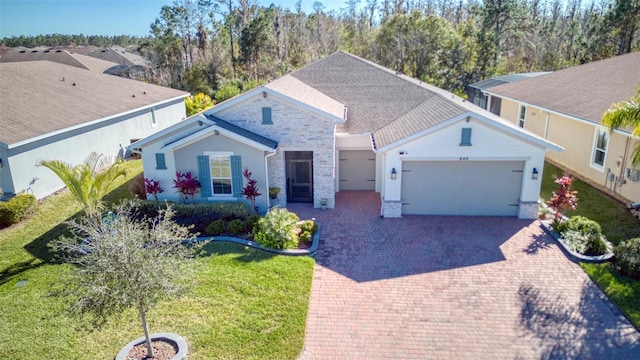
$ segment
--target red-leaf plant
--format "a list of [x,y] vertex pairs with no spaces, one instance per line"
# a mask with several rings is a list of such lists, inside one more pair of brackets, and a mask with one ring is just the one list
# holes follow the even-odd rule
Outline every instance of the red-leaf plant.
[[247,179],[247,185],[243,189],[243,194],[250,202],[253,209],[257,212],[257,208],[255,204],[255,199],[261,195],[257,187],[257,181],[251,177],[252,173],[246,167],[243,172],[243,176]]
[[555,218],[559,220],[562,218],[562,210],[575,210],[578,204],[577,191],[572,191],[572,186],[573,178],[566,173],[560,178],[556,178],[555,183],[558,184],[558,190],[553,192],[551,200],[547,203],[556,213]]
[[173,180],[174,184],[173,188],[176,188],[178,193],[182,194],[185,204],[187,201],[188,197],[191,197],[192,203],[195,203],[194,197],[196,193],[198,193],[201,187],[201,184],[197,178],[190,171],[183,173],[180,171],[176,171],[176,180]]
[[145,188],[146,193],[152,195],[157,202],[158,200],[158,194],[163,193],[164,191],[160,185],[160,182],[157,180],[146,178],[144,178]]

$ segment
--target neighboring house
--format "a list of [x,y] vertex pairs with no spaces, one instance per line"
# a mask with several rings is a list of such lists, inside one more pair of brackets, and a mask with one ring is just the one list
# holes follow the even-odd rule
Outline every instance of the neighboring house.
[[[131,141],[148,136],[186,118],[184,102],[185,92],[109,75],[79,67],[44,61],[1,62],[0,68],[0,186],[6,194],[11,194],[26,190],[40,198],[48,195],[63,187],[63,183],[47,168],[34,166],[41,160],[63,160],[74,165],[82,163],[92,151],[112,156],[122,155]],[[100,60],[87,57],[91,62]]]
[[177,201],[178,195],[171,189],[176,171],[192,171],[203,184],[199,201],[223,201],[242,199],[241,191],[246,182],[240,173],[245,167],[252,172],[262,194],[256,204],[263,213],[269,206],[268,187],[278,187],[282,190],[276,203],[284,207],[289,202],[309,202],[318,208],[326,198],[329,207],[335,207],[335,192],[353,190],[379,192],[382,200],[380,214],[386,217],[398,217],[404,214],[475,215],[517,216],[523,218],[536,218],[541,174],[546,150],[562,151],[559,146],[530,133],[450,93],[407,77],[350,54],[339,52],[267,84],[221,103],[206,111],[138,142],[134,145],[142,154],[145,177],[157,179],[165,190],[162,197]]
[[62,49],[25,49],[17,48],[0,55],[0,63],[5,63],[39,61],[49,61],[61,64],[72,66],[79,68],[100,72],[104,72],[111,68],[118,66],[116,63],[98,59],[66,50]]
[[487,101],[488,97],[485,92],[488,89],[502,84],[515,82],[550,73],[548,72],[532,72],[530,73],[521,73],[504,75],[484,80],[471,84],[466,87],[466,91],[468,98],[468,100],[484,109],[489,110],[496,115],[500,115],[500,105],[499,101],[494,101],[490,109],[487,107],[488,103]]
[[493,87],[485,91],[490,98],[490,103],[501,102],[500,115],[517,125],[564,147],[565,151],[561,153],[548,153],[548,158],[600,186],[633,202],[640,202],[640,169],[635,169],[631,166],[630,157],[633,147],[637,144],[638,138],[633,136],[630,129],[622,129],[611,132],[600,124],[603,114],[613,103],[630,99],[636,92],[640,83],[640,51],[604,60],[573,67],[538,77],[518,82]]

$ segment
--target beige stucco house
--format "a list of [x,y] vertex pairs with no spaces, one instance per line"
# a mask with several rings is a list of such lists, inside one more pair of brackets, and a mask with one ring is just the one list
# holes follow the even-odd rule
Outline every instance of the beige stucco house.
[[[564,152],[548,152],[546,158],[569,169],[573,172],[632,202],[640,202],[640,169],[634,169],[630,162],[631,151],[639,139],[633,136],[630,129],[622,129],[611,132],[601,124],[602,114],[614,103],[629,99],[635,94],[640,84],[640,51],[600,61],[577,66],[530,79],[489,88],[485,92],[489,97],[489,103],[500,103],[499,115],[515,124],[565,148]],[[489,105],[491,109],[498,107]]]
[[243,200],[241,193],[246,182],[240,174],[244,168],[251,170],[263,195],[255,202],[262,213],[271,205],[267,196],[269,187],[279,187],[281,192],[275,204],[285,207],[288,202],[308,202],[319,208],[325,200],[330,208],[335,206],[335,193],[341,191],[375,191],[381,195],[381,216],[396,217],[406,214],[515,216],[534,219],[537,215],[540,180],[546,150],[561,151],[560,147],[450,93],[407,77],[345,52],[338,52],[260,87],[226,101],[132,145],[142,154],[145,177],[159,180],[165,192],[161,194],[165,199],[178,200],[178,194],[172,188],[176,171],[196,173],[202,184],[199,201]]

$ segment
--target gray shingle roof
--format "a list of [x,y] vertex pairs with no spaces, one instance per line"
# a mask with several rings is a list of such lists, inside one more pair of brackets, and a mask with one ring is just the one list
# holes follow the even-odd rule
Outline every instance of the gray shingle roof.
[[62,49],[12,49],[0,56],[0,63],[32,61],[49,61],[76,67],[83,69],[87,69],[102,72],[116,65],[115,63],[72,52]]
[[164,87],[127,79],[48,61],[24,61],[21,62],[0,63],[0,130],[0,142],[10,145],[71,127],[166,102],[170,100],[185,97],[188,93]]
[[289,74],[348,107],[348,115],[346,123],[338,126],[338,131],[347,132],[353,134],[372,133],[377,147],[382,147],[430,126],[432,126],[468,111],[453,101],[449,101],[442,90],[397,74],[390,70],[355,56],[342,52],[338,52]]
[[204,116],[208,119],[215,122],[215,125],[239,135],[243,137],[266,146],[273,149],[277,149],[278,143],[275,141],[250,131],[235,125],[216,117],[210,115],[202,114]]
[[506,97],[521,101],[537,106],[597,123],[601,122],[602,115],[613,103],[629,99],[635,94],[640,82],[640,51],[603,60],[569,68],[545,75],[513,83],[505,84],[491,88],[488,92],[499,96]]
[[531,73],[525,73],[511,74],[499,76],[493,78],[487,79],[468,85],[470,87],[480,89],[486,89],[503,84],[508,83],[515,82],[547,74],[551,72],[533,72]]

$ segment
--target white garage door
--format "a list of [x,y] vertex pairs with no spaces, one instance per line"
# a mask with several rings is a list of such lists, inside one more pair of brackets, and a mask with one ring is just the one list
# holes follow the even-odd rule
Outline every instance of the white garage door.
[[498,216],[517,216],[519,199],[521,190],[524,162],[518,161],[468,161],[466,162],[403,162],[402,183],[402,190],[403,214],[446,215],[475,215]]
[[375,190],[375,155],[373,151],[353,150],[340,150],[339,155],[339,190],[362,190],[371,191]]

